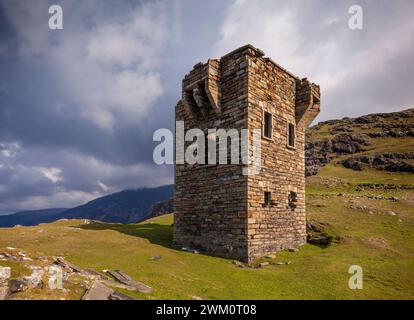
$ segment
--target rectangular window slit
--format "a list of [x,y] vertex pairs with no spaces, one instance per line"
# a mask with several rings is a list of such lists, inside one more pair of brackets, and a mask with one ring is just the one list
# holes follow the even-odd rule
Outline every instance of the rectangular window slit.
[[267,138],[272,138],[272,114],[268,112],[264,112],[263,115],[263,136]]
[[263,207],[269,207],[271,204],[271,192],[264,192],[264,202]]
[[294,124],[290,123],[288,125],[288,145],[291,147],[295,147],[295,128]]

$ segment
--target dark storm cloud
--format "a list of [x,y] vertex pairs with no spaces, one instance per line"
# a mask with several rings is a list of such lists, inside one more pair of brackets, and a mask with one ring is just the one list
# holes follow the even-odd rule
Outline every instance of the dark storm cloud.
[[[413,1],[281,1],[271,0],[249,1],[97,1],[20,1],[0,0],[0,213],[13,210],[71,206],[103,194],[127,188],[161,185],[172,182],[172,168],[153,165],[152,157],[152,133],[159,128],[173,128],[174,106],[180,96],[181,79],[197,62],[222,55],[240,45],[251,43],[299,76],[306,76],[321,84],[323,92],[323,111],[318,120],[381,111],[392,111],[412,103],[414,96],[412,89],[414,70],[411,62],[413,54]],[[351,31],[348,27],[348,7],[355,2],[364,7],[364,31]],[[64,30],[52,31],[47,28],[48,8],[52,4],[62,4],[64,15]]]
[[[152,1],[138,3],[127,1],[37,1],[5,1],[1,2],[0,91],[0,144],[17,147],[13,153],[6,151],[0,155],[0,212],[35,208],[73,206],[102,194],[127,188],[162,185],[172,182],[172,168],[156,166],[152,160],[152,133],[159,128],[173,128],[173,114],[175,104],[179,98],[181,77],[198,59],[208,57],[204,46],[215,42],[218,22],[213,16],[218,1],[208,4]],[[51,4],[61,4],[64,12],[64,30],[52,31],[47,28],[48,8]]]

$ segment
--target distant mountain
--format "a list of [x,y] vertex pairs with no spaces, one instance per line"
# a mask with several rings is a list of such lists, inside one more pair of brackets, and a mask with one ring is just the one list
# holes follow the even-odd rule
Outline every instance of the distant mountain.
[[53,221],[57,219],[56,217],[68,208],[55,208],[53,209],[46,209],[38,210],[24,211],[8,215],[4,215],[0,216],[0,227],[12,227],[16,225],[32,226],[36,225],[40,223],[45,223]]
[[155,188],[146,188],[134,190],[126,190],[98,198],[87,203],[71,209],[63,208],[26,211],[4,216],[0,216],[0,227],[12,227],[16,225],[32,226],[41,223],[46,223],[62,219],[87,219],[118,223],[132,223],[141,221],[151,217],[166,213],[172,210],[173,184]]
[[169,185],[156,188],[152,188],[133,190],[126,190],[106,196],[98,198],[86,204],[65,211],[61,214],[61,218],[78,219],[78,218],[96,220],[108,222],[131,223],[141,221],[152,214],[151,208],[156,203],[173,197],[173,185]]

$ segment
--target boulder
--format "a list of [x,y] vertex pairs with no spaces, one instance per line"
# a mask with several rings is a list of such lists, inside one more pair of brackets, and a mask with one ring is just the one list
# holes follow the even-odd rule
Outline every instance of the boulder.
[[26,291],[28,288],[27,281],[26,281],[23,279],[11,279],[13,280],[9,280],[9,285],[10,293],[14,293]]
[[307,242],[311,244],[318,245],[329,245],[333,242],[334,237],[325,232],[325,228],[327,225],[326,223],[313,221],[308,221],[306,225],[307,233]]
[[8,281],[6,280],[10,279],[11,275],[11,268],[9,267],[1,267],[0,265],[0,283],[4,281]]

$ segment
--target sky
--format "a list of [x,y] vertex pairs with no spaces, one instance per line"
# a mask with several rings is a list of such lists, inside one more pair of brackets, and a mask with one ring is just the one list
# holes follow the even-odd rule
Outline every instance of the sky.
[[[174,128],[174,106],[180,98],[182,77],[198,62],[219,57],[240,46],[250,43],[296,75],[320,84],[322,93],[321,112],[316,121],[406,109],[414,106],[414,0],[333,1],[329,0],[210,0],[126,1],[118,0],[51,0],[0,0],[0,214],[30,209],[75,206],[100,196],[125,189],[158,186],[173,183],[173,167],[154,165],[152,152],[157,143],[152,141],[153,132],[160,128]],[[51,5],[60,5],[63,10],[63,30],[51,30],[48,26],[50,15],[47,11]],[[360,5],[363,10],[363,30],[351,30],[348,25],[350,5]]]

